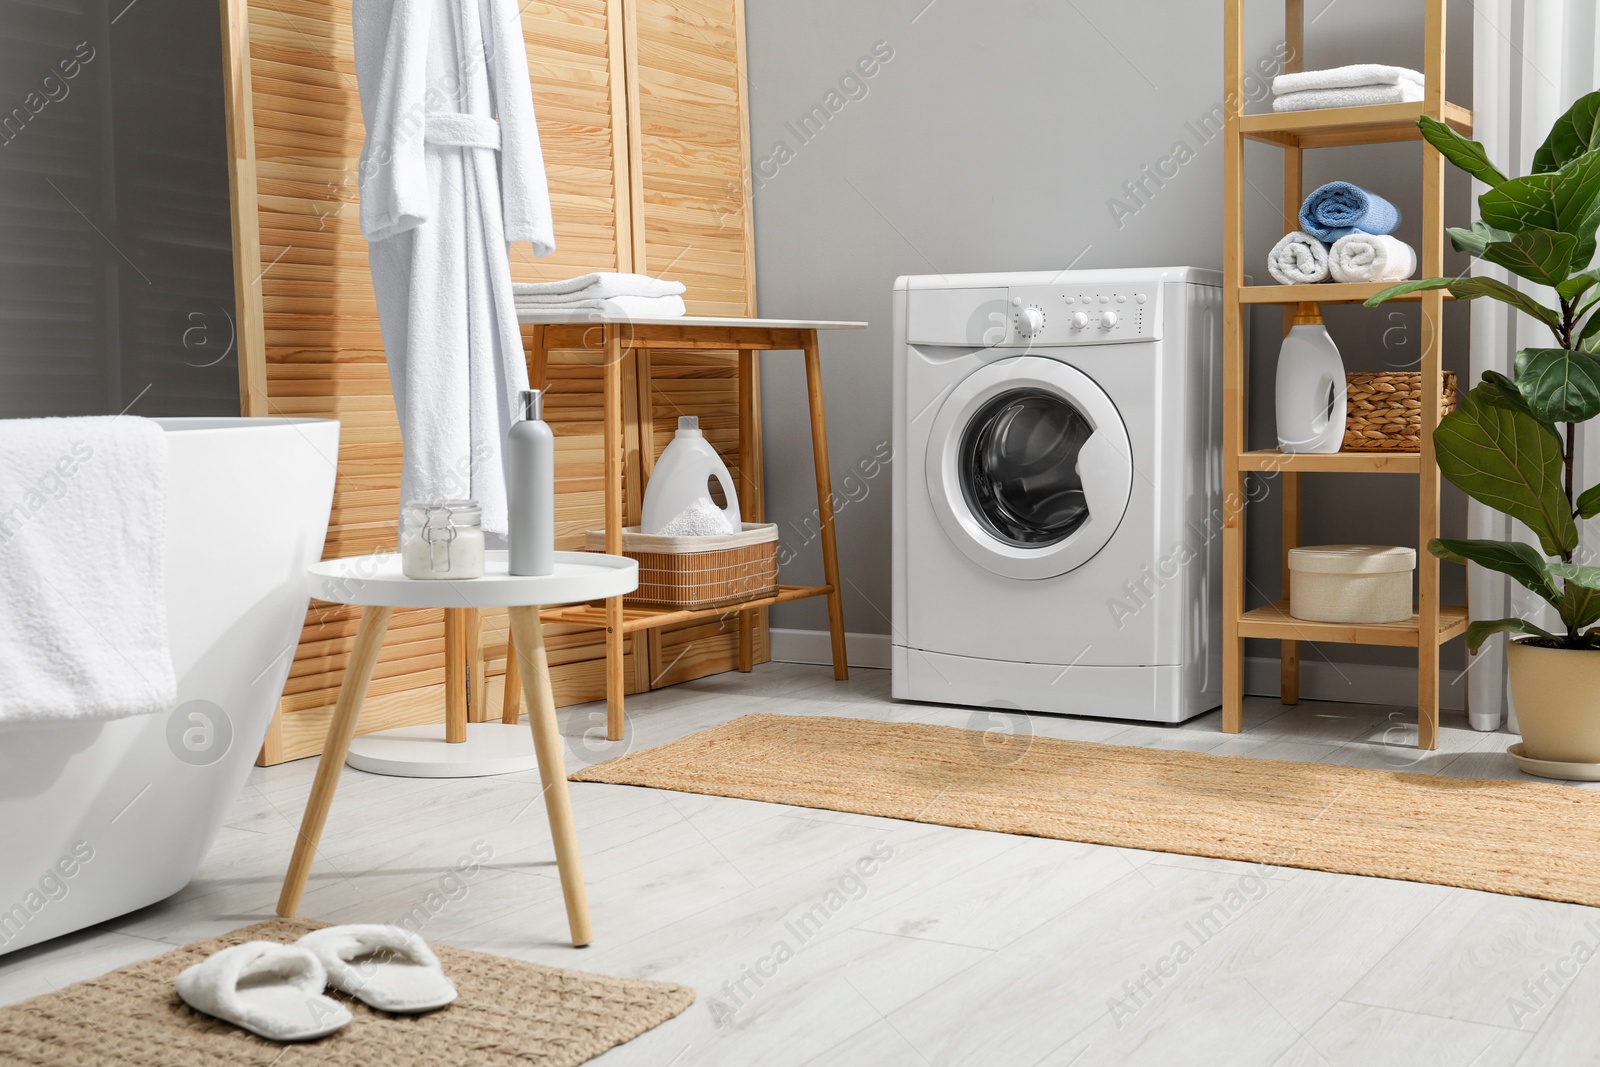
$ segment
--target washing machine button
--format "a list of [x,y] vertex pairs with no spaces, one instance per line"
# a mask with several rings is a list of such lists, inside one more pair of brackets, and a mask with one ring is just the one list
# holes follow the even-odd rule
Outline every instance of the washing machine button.
[[1099,317],[1099,322],[1102,329],[1110,329],[1116,326],[1118,321],[1118,316],[1116,312],[1108,310],[1101,313]]
[[1070,317],[1070,324],[1072,329],[1077,330],[1085,329],[1088,325],[1089,321],[1089,316],[1084,312],[1079,311],[1073,313]]

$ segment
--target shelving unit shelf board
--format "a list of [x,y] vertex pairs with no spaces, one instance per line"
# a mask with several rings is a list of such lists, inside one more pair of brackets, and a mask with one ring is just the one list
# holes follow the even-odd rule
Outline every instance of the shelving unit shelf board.
[[1355,472],[1417,474],[1420,468],[1420,457],[1418,453],[1396,452],[1370,452],[1348,451],[1320,454],[1293,454],[1272,450],[1258,450],[1241,453],[1238,458],[1240,470],[1274,472]]
[[[1241,637],[1284,640],[1412,647],[1418,647],[1422,628],[1419,615],[1413,614],[1410,619],[1401,622],[1377,624],[1328,623],[1303,620],[1290,616],[1287,603],[1279,602],[1245,612],[1238,622]],[[1439,611],[1436,643],[1440,644],[1464,633],[1468,622],[1465,606],[1440,606]]]
[[[1240,302],[1247,305],[1316,303],[1321,304],[1360,304],[1396,283],[1388,282],[1366,283],[1339,283],[1326,282],[1311,284],[1242,286],[1239,291]],[[1417,292],[1392,298],[1397,301],[1418,302],[1425,294]],[[1446,291],[1442,291],[1446,300],[1455,299]]]
[[[1399,142],[1421,139],[1416,120],[1424,113],[1424,102],[1413,102],[1249,115],[1241,116],[1240,129],[1244,136],[1253,140],[1301,149]],[[1442,107],[1443,121],[1464,135],[1470,136],[1472,131],[1472,112],[1446,101]]]

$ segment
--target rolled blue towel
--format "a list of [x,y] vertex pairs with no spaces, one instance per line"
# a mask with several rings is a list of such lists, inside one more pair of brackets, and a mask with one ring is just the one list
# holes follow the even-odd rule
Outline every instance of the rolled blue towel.
[[1337,181],[1320,186],[1306,198],[1299,214],[1302,230],[1326,244],[1354,232],[1381,235],[1391,234],[1400,224],[1400,213],[1390,202],[1347,182]]

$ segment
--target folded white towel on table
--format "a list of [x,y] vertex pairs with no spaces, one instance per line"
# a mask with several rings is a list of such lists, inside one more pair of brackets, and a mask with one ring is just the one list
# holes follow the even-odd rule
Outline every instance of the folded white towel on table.
[[111,719],[170,710],[177,697],[169,644],[164,581],[168,455],[165,434],[155,422],[130,416],[95,418],[0,420],[0,564],[6,576],[0,583],[0,663],[4,664],[5,684],[0,686],[0,723]]
[[665,318],[682,317],[686,312],[686,306],[682,297],[678,295],[660,297],[637,297],[621,296],[608,298],[567,300],[559,303],[537,303],[518,300],[516,306],[519,312],[595,311],[637,318]]
[[1334,243],[1328,255],[1331,273],[1334,281],[1345,283],[1363,282],[1402,281],[1410,278],[1417,268],[1417,255],[1413,248],[1391,235],[1378,235],[1356,232],[1340,238]]
[[1423,97],[1423,87],[1417,83],[1405,81],[1396,84],[1374,85],[1299,91],[1276,96],[1273,103],[1274,112],[1282,112],[1421,101]]
[[1329,255],[1324,245],[1314,237],[1297,230],[1285,235],[1272,249],[1268,258],[1268,271],[1279,284],[1310,284],[1326,281],[1329,276]]
[[662,297],[682,294],[686,289],[681,282],[657,279],[643,275],[608,272],[596,272],[569,279],[551,282],[513,283],[513,293],[518,303],[542,303],[568,306],[573,299],[604,299],[624,296],[635,297]]
[[1279,95],[1303,91],[1399,84],[1409,82],[1419,85],[1424,85],[1424,75],[1414,69],[1376,64],[1354,64],[1328,69],[1287,73],[1274,77],[1272,92]]

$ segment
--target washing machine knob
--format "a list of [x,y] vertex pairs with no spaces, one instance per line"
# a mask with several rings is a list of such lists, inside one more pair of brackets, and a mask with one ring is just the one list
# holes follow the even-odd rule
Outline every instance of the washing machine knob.
[[1020,309],[1017,315],[1017,326],[1019,334],[1025,337],[1031,337],[1036,335],[1042,330],[1044,323],[1044,314],[1038,307],[1029,306]]
[[1107,310],[1101,313],[1099,317],[1100,326],[1105,329],[1110,329],[1116,326],[1118,320],[1118,316],[1116,312]]
[[1084,312],[1073,312],[1070,318],[1070,324],[1073,329],[1078,330],[1086,328],[1089,322],[1089,316]]

